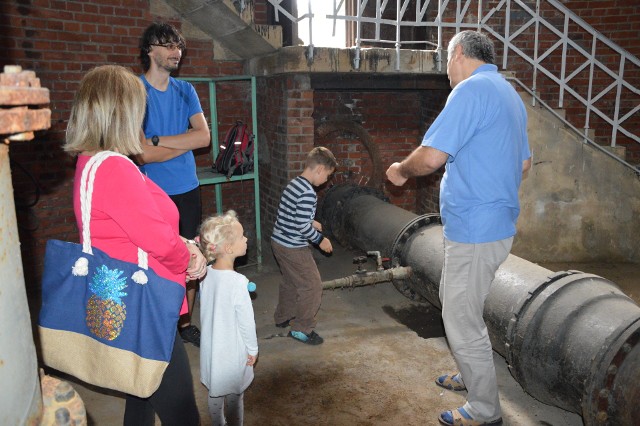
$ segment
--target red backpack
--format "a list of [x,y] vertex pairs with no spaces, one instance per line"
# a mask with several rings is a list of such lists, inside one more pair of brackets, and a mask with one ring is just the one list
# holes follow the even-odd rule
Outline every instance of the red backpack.
[[227,176],[239,175],[252,172],[253,168],[254,136],[243,122],[238,120],[235,125],[230,128],[219,147],[219,152],[213,167],[214,171]]

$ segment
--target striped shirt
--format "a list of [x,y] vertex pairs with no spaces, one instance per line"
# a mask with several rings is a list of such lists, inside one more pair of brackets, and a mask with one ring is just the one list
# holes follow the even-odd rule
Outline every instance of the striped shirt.
[[272,240],[283,246],[293,248],[306,247],[310,242],[317,244],[322,240],[323,236],[312,225],[316,212],[317,200],[316,194],[310,182],[302,176],[298,176],[290,182],[283,191],[277,213],[277,217],[272,236]]

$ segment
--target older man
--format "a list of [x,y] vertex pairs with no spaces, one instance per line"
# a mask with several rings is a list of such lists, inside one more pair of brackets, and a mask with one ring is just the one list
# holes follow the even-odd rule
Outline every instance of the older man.
[[483,317],[484,304],[496,272],[511,250],[519,209],[518,190],[524,173],[532,165],[526,130],[527,118],[524,104],[514,89],[497,71],[493,45],[489,38],[479,32],[463,31],[453,36],[448,47],[447,72],[452,90],[442,111],[428,130],[420,146],[401,162],[392,164],[387,171],[387,177],[394,185],[401,186],[411,177],[427,175],[446,165],[440,188],[440,211],[443,223],[444,245],[444,262],[440,285],[443,321],[448,342],[460,372],[437,377],[436,384],[452,390],[468,390],[467,402],[461,407],[440,413],[439,420],[444,425],[477,425],[500,424],[502,420],[491,344]]

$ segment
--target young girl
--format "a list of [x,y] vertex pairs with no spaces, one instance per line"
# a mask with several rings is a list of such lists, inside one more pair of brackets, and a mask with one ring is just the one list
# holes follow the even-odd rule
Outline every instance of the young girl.
[[[225,215],[207,218],[201,225],[199,243],[203,253],[212,265],[208,267],[206,278],[200,283],[201,346],[200,351],[201,381],[209,390],[208,408],[214,425],[243,425],[243,393],[252,381],[254,376],[253,367],[257,359],[258,349],[253,310],[248,288],[248,278],[234,271],[234,262],[236,258],[245,254],[247,247],[247,239],[243,234],[243,228],[233,211],[228,211]],[[224,408],[226,402],[226,419]]]

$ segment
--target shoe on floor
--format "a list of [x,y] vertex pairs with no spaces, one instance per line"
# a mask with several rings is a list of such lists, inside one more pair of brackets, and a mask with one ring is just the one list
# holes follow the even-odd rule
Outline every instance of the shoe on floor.
[[482,422],[472,419],[470,415],[464,410],[465,409],[461,407],[454,410],[446,411],[442,412],[439,417],[440,423],[447,426],[477,426],[502,425],[502,418],[487,422]]
[[280,323],[275,323],[276,327],[283,328],[289,327],[290,325],[290,321],[294,319],[296,317],[294,317]]
[[435,383],[440,386],[449,390],[456,391],[462,391],[467,390],[463,382],[459,372],[454,374],[443,375],[439,377],[435,380]]
[[303,343],[311,345],[318,345],[324,342],[323,338],[314,331],[308,334],[298,331],[289,331],[288,336]]
[[199,329],[194,325],[190,325],[179,329],[179,332],[183,342],[190,343],[197,347],[200,347],[200,339],[201,333]]

